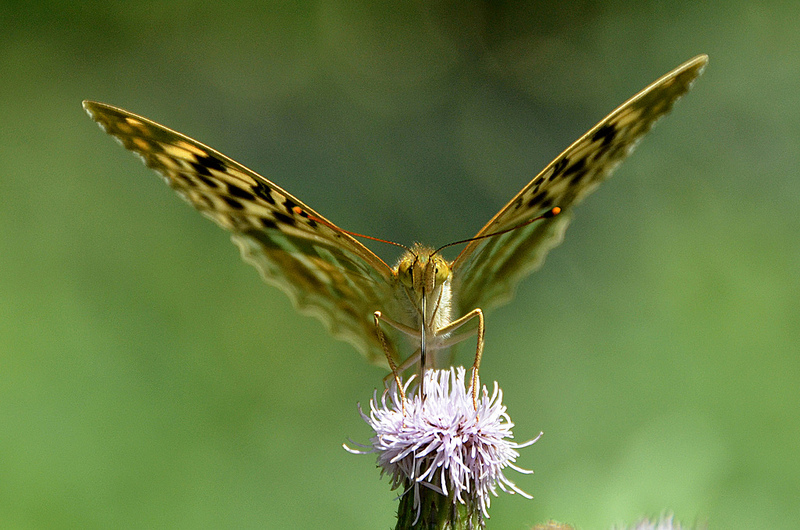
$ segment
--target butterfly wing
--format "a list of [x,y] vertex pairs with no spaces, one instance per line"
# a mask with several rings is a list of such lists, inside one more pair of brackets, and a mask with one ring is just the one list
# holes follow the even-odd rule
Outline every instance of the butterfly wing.
[[557,206],[563,210],[561,214],[500,235],[469,243],[453,263],[454,288],[462,314],[476,307],[486,308],[506,302],[512,297],[514,288],[521,279],[540,266],[549,250],[560,243],[570,219],[571,208],[596,188],[631,151],[642,136],[647,133],[658,119],[669,112],[677,99],[687,92],[695,78],[700,75],[708,59],[704,54],[687,62],[659,79],[624,103],[564,151],[527,185],[478,232],[479,236],[512,228]]
[[351,236],[339,230],[322,216],[270,181],[220,153],[190,138],[147,119],[109,105],[87,101],[83,105],[91,117],[126,148],[139,155],[147,166],[159,172],[174,190],[207,217],[232,233],[232,240],[240,247],[244,259],[258,268],[265,280],[283,290],[299,311],[318,317],[335,337],[349,341],[372,361],[383,362],[385,357],[373,325],[373,311],[384,308],[393,295],[394,277],[390,267]]

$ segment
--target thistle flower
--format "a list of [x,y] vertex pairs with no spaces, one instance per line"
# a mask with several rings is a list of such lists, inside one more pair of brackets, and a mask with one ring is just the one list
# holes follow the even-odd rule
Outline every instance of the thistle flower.
[[667,515],[662,515],[658,521],[653,521],[648,519],[644,519],[636,524],[635,526],[631,527],[631,530],[688,530],[688,527],[682,525],[678,522],[673,520],[673,514],[665,514]]
[[[673,520],[673,515],[662,515],[658,521],[653,521],[648,519],[644,519],[640,521],[633,526],[613,526],[610,530],[689,530],[689,527],[683,526],[678,522]],[[533,530],[575,530],[574,527],[568,524],[549,521],[548,523],[534,526]],[[706,528],[705,526],[696,528]]]
[[[524,474],[532,473],[513,464],[519,455],[518,449],[532,445],[541,435],[523,444],[513,443],[512,423],[502,402],[502,392],[496,382],[491,397],[484,385],[476,409],[473,403],[471,388],[466,388],[464,367],[446,370],[431,370],[425,373],[424,396],[417,392],[406,392],[407,398],[404,406],[395,384],[378,401],[377,390],[371,399],[369,416],[359,409],[363,418],[376,432],[369,446],[361,446],[365,451],[344,448],[355,454],[375,453],[382,474],[390,475],[392,489],[402,488],[397,528],[409,528],[418,524],[418,528],[462,528],[483,527],[484,519],[489,517],[490,494],[496,496],[498,487],[503,491],[532,498],[505,476],[504,469],[508,467]],[[403,386],[406,391],[413,377]]]

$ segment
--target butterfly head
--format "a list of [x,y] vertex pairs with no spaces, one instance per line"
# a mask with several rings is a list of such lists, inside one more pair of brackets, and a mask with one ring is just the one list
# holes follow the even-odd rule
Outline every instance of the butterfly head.
[[415,301],[420,302],[424,295],[438,297],[442,289],[449,281],[452,274],[449,262],[431,248],[420,245],[416,245],[402,256],[397,266],[396,273],[399,280]]

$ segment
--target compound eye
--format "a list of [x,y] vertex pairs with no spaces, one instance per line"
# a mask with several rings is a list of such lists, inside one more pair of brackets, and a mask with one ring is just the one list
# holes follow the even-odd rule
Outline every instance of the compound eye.
[[398,267],[398,276],[401,282],[404,286],[409,288],[413,288],[413,267],[411,262],[402,262]]
[[435,266],[434,274],[435,272],[435,281],[437,285],[441,285],[443,283],[449,278],[450,274],[450,268],[444,263],[440,263]]

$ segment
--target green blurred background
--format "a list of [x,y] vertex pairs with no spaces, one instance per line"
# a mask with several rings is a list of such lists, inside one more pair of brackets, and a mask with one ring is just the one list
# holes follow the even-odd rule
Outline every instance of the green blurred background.
[[[122,106],[195,137],[257,170],[345,228],[407,243],[417,240],[435,245],[470,236],[556,154],[624,100],[677,65],[701,52],[711,56],[705,75],[609,181],[580,207],[563,245],[552,252],[543,268],[522,284],[513,302],[489,315],[483,381],[500,380],[518,439],[546,435],[517,462],[537,473],[511,476],[534,500],[502,495],[492,501],[490,528],[523,529],[552,518],[595,529],[670,510],[683,522],[707,521],[714,528],[794,528],[800,520],[800,358],[800,242],[800,61],[799,8],[792,2],[671,3],[667,2],[393,2],[4,2],[0,4],[0,417],[0,525],[4,528],[390,528],[397,503],[370,456],[350,456],[340,447],[348,438],[366,443],[370,433],[356,412],[385,376],[313,319],[297,315],[285,296],[241,262],[227,235],[177,199],[154,175],[97,128],[79,107],[85,97]],[[388,262],[398,258],[395,248],[370,244]]]

